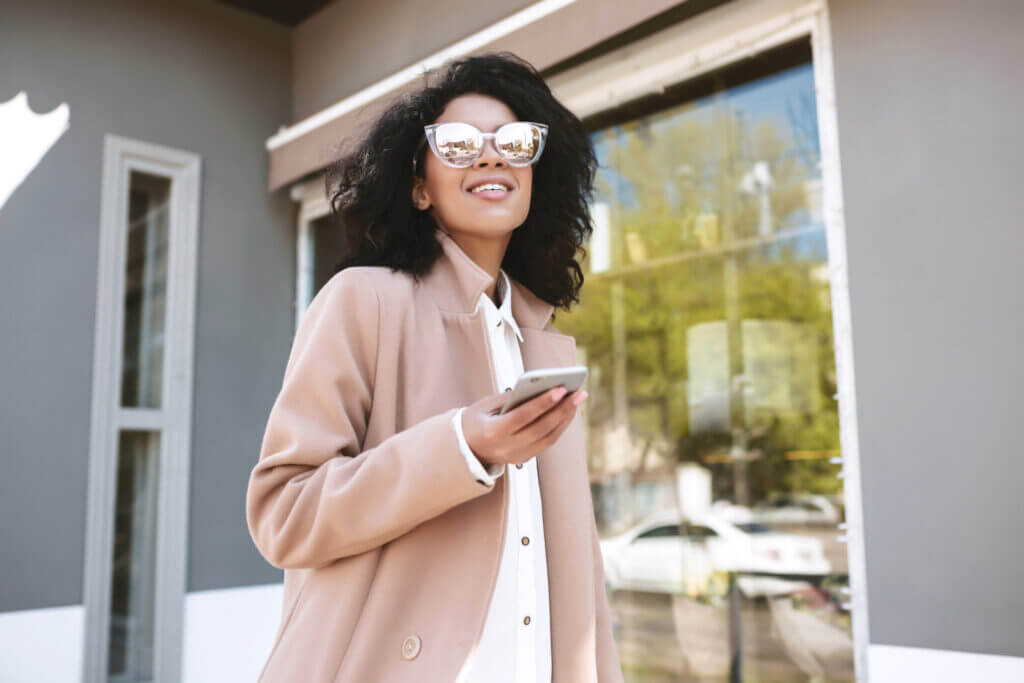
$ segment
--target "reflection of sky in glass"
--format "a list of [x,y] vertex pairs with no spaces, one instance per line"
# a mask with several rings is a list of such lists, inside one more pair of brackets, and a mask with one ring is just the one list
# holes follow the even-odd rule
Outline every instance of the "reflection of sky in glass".
[[[619,205],[625,212],[638,207],[635,190],[629,179],[621,175],[615,167],[614,156],[626,146],[627,130],[636,131],[638,122],[642,127],[644,137],[655,143],[665,131],[689,121],[697,121],[709,127],[712,122],[713,105],[727,112],[729,116],[742,122],[745,130],[750,131],[762,123],[771,125],[784,145],[783,159],[792,159],[806,178],[820,179],[818,132],[814,94],[813,67],[808,63],[665,110],[643,118],[595,132],[592,136],[600,166],[599,175],[613,196],[604,196],[603,188],[595,189],[595,200]],[[809,257],[824,258],[824,239],[811,235],[786,240],[788,246]],[[746,135],[739,138],[734,160],[742,169],[758,161]],[[816,223],[805,205],[784,218],[787,226],[808,226]],[[707,161],[694,168],[697,178],[712,178],[718,173],[717,164]],[[672,178],[666,178],[664,184],[665,195],[671,203],[676,195],[676,188]]]
[[822,262],[827,260],[827,252],[826,237],[823,230],[810,233],[802,233],[777,243],[760,246],[758,250],[760,256],[766,260],[779,255],[785,250],[791,251],[798,261],[805,261]]

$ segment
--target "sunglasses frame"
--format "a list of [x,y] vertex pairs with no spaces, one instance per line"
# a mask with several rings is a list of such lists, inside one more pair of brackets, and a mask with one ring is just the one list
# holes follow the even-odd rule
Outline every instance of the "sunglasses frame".
[[[496,151],[503,161],[514,167],[525,167],[535,164],[541,158],[546,142],[549,125],[531,121],[513,121],[502,125],[494,132],[486,133],[479,130],[476,126],[462,122],[446,122],[431,124],[424,126],[425,139],[434,155],[444,164],[453,168],[468,168],[483,155],[484,148],[490,138]],[[479,154],[464,165],[457,165],[444,158],[437,150],[435,138],[435,132],[437,128],[452,123],[459,123],[475,130],[481,141]],[[540,132],[540,141],[537,151],[531,160],[526,163],[515,163],[506,158],[494,142],[495,138],[504,127],[513,124],[527,124],[537,127]],[[414,158],[413,163],[415,171],[419,148]]]

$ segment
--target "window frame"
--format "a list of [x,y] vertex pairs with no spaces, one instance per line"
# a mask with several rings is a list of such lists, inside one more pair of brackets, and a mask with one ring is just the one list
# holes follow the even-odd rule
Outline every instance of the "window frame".
[[292,186],[290,190],[290,198],[299,205],[296,230],[296,282],[294,307],[295,311],[294,326],[297,331],[303,315],[315,295],[315,240],[313,224],[318,220],[330,214],[331,210],[325,187],[325,173],[320,173],[309,180]]
[[[109,134],[104,137],[102,171],[88,487],[83,588],[85,611],[82,680],[88,683],[107,681],[109,647],[113,536],[119,433],[123,430],[159,431],[160,446],[156,500],[157,515],[153,671],[153,680],[179,680],[182,672],[183,620],[185,598],[193,388],[196,283],[201,177],[201,157],[190,152]],[[123,345],[127,205],[132,170],[165,177],[171,181],[169,212],[163,379],[160,409],[124,408],[120,404]]]

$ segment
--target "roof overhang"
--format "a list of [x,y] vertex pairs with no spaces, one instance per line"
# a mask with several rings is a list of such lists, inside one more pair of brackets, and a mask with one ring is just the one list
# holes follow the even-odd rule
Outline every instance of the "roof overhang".
[[626,2],[599,0],[542,0],[443,49],[412,65],[345,98],[321,111],[278,132],[266,141],[269,158],[268,189],[276,190],[323,168],[330,162],[340,141],[365,129],[394,97],[418,87],[418,79],[423,73],[455,57],[497,51],[510,51],[524,58],[541,72],[609,39],[680,4],[686,0],[633,0]]

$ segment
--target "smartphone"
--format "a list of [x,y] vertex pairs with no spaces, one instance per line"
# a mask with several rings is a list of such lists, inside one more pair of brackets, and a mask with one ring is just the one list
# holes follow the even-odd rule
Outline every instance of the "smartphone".
[[586,379],[588,372],[587,366],[581,365],[574,366],[536,369],[525,372],[518,378],[514,387],[508,394],[506,401],[499,414],[503,414],[513,409],[519,405],[545,392],[558,386],[564,386],[568,393],[578,390]]

